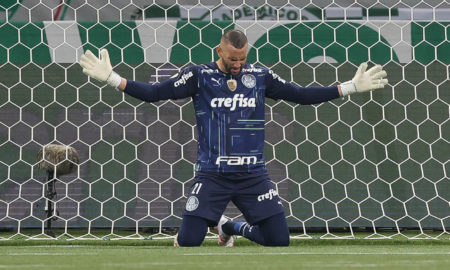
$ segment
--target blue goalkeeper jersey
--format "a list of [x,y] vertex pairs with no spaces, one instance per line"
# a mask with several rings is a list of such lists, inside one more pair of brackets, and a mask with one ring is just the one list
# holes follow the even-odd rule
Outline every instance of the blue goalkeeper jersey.
[[205,172],[261,172],[266,170],[264,152],[265,108],[265,97],[285,100],[301,104],[314,104],[330,100],[339,97],[337,86],[331,87],[310,87],[304,88],[285,81],[276,74],[267,68],[246,64],[239,75],[235,76],[222,72],[214,61],[208,64],[196,65],[184,69],[179,73],[160,83],[150,84],[128,80],[125,93],[147,102],[154,102],[167,99],[192,98],[196,116],[198,133],[198,152],[195,170]]

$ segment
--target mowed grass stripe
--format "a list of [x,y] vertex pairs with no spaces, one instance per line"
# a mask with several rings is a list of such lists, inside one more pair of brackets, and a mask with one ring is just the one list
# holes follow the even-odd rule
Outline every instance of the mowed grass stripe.
[[79,270],[90,269],[106,269],[110,270],[121,269],[176,269],[180,268],[184,270],[213,269],[223,270],[274,269],[394,269],[423,269],[425,266],[427,270],[446,269],[450,263],[450,246],[444,245],[339,245],[276,247],[272,248],[257,246],[237,246],[233,248],[228,248],[213,246],[205,246],[193,248],[178,248],[166,246],[113,246],[95,245],[62,246],[43,245],[39,246],[0,246],[0,269],[75,269]]
[[[65,239],[55,240],[27,240],[23,239],[19,240],[6,240],[0,241],[0,246],[34,246],[38,247],[49,246],[86,247],[84,246],[123,246],[146,247],[173,247],[173,238],[167,238],[165,239],[145,240],[141,239],[133,240],[98,240],[94,239],[86,240]],[[390,245],[395,246],[434,246],[450,246],[450,238],[448,237],[441,239],[408,239],[404,238],[392,239],[364,239],[360,238],[350,239],[319,239],[315,238],[311,239],[299,239],[291,238],[290,247],[314,246],[338,246],[342,245],[349,246],[359,245],[364,246],[377,246],[382,245],[386,246]],[[244,238],[239,237],[236,242],[236,247],[257,247],[258,245]],[[217,247],[217,242],[216,238],[208,238],[203,242],[202,247]]]

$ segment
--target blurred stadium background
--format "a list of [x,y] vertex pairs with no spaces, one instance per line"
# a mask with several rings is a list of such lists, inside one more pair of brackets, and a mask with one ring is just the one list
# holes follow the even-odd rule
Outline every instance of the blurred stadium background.
[[[49,143],[70,145],[79,151],[80,163],[76,172],[59,178],[56,184],[57,196],[51,199],[55,209],[52,225],[57,238],[142,237],[170,234],[181,222],[181,213],[192,178],[196,152],[196,132],[194,112],[190,100],[182,100],[145,104],[88,79],[76,62],[85,50],[109,49],[115,70],[124,77],[147,82],[162,81],[180,68],[217,59],[214,51],[223,30],[237,28],[246,32],[250,42],[249,61],[269,67],[286,79],[303,86],[336,84],[351,79],[359,63],[366,61],[383,65],[389,75],[389,87],[373,93],[357,95],[316,106],[301,106],[281,101],[266,100],[266,153],[268,170],[282,197],[291,230],[301,233],[296,237],[308,237],[317,232],[324,237],[353,237],[358,230],[370,231],[369,238],[403,236],[415,238],[447,238],[450,227],[450,123],[449,118],[450,78],[450,4],[446,1],[220,1],[135,1],[47,0],[16,1],[2,0],[0,7],[0,229],[7,232],[0,239],[49,237],[44,233],[46,222],[46,173],[38,169],[37,152]],[[240,212],[230,204],[225,215],[241,220]]]

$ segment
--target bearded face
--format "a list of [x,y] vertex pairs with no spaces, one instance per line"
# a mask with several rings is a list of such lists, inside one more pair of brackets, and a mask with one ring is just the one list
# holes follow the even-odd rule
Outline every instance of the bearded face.
[[231,60],[221,59],[224,69],[225,73],[229,73],[233,75],[237,75],[241,72],[242,68],[245,63],[245,59],[244,61],[235,61]]
[[235,48],[231,44],[227,43],[221,43],[217,50],[218,54],[220,58],[218,62],[219,67],[223,72],[228,73],[234,75],[238,75],[241,71],[246,62],[247,58],[247,51],[248,45],[246,44],[243,48],[239,49]]

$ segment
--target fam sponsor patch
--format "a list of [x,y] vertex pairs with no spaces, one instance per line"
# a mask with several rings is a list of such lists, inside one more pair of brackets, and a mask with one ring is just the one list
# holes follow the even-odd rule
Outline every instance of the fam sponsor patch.
[[216,165],[220,165],[223,162],[227,163],[226,164],[231,166],[236,165],[245,165],[256,164],[257,160],[257,157],[255,156],[219,156],[216,160]]

